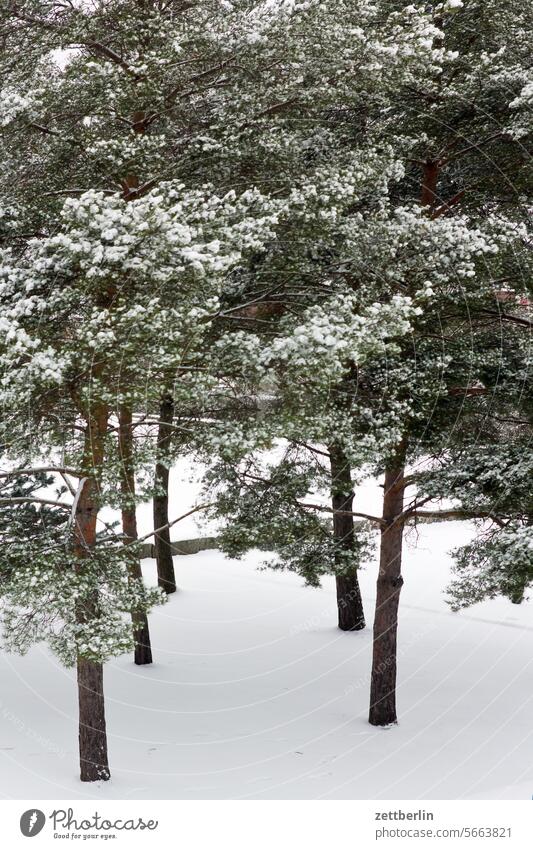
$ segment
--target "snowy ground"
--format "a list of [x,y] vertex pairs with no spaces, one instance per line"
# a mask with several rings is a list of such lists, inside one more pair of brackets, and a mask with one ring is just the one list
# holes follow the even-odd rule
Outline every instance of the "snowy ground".
[[[295,575],[256,571],[261,554],[236,563],[213,551],[175,559],[181,592],[150,618],[156,664],[138,669],[127,656],[107,665],[105,681],[112,781],[100,786],[81,785],[77,779],[77,712],[74,674],[43,649],[35,649],[25,658],[0,654],[3,687],[0,702],[0,791],[3,798],[285,798],[428,798],[530,798],[533,794],[533,650],[532,603],[515,606],[501,599],[452,615],[442,600],[450,569],[447,549],[468,539],[469,527],[459,524],[425,526],[405,559],[400,628],[399,701],[400,725],[390,730],[373,729],[366,722],[372,632],[342,633],[335,628],[334,581],[328,580],[321,591],[303,587]],[[375,566],[370,566],[360,574],[369,622],[373,618]],[[358,506],[374,510],[378,492],[370,486],[359,491]],[[190,521],[175,538],[199,533]],[[147,578],[154,580],[154,562],[143,561]],[[149,529],[149,510],[141,510],[141,525]]]

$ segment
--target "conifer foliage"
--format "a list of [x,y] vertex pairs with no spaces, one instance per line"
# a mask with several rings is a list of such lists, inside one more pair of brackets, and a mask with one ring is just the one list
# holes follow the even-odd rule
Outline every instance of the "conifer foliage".
[[[458,553],[449,602],[456,609],[500,593],[519,604],[533,581],[531,557],[533,518],[528,454],[531,435],[529,237],[526,222],[531,174],[527,148],[532,85],[526,3],[468,0],[406,5],[388,0],[211,0],[195,3],[154,0],[5,0],[0,6],[0,471],[1,610],[5,648],[22,653],[43,640],[64,664],[78,667],[80,774],[84,782],[109,779],[103,677],[106,660],[132,650],[138,665],[152,662],[148,613],[177,588],[169,545],[175,514],[168,496],[168,468],[184,453],[206,466],[205,501],[190,510],[209,510],[220,521],[220,546],[233,557],[260,547],[271,567],[293,570],[315,587],[327,573],[336,577],[338,625],[345,632],[366,627],[357,569],[379,549],[369,720],[374,726],[396,723],[396,657],[404,529],[417,521],[463,519],[478,522],[479,535]],[[153,497],[159,589],[144,585],[135,505]],[[354,486],[371,474],[384,480],[383,508],[378,516],[353,509]],[[101,520],[104,506],[118,511],[123,527]]]

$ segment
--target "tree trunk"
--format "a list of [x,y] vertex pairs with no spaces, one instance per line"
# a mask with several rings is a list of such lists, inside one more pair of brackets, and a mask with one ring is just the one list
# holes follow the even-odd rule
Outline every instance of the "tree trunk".
[[169,521],[168,512],[168,484],[169,480],[168,457],[171,439],[174,408],[172,396],[168,395],[163,398],[160,405],[160,412],[157,442],[157,461],[155,469],[155,484],[156,490],[153,500],[153,509],[154,529],[165,528],[154,535],[155,549],[155,555],[157,563],[158,585],[169,594],[177,591],[170,539],[170,530],[167,526]]
[[[364,612],[358,578],[357,569],[353,568],[336,576],[336,584],[338,615],[338,626],[341,630],[348,631],[362,630],[365,626]],[[354,495],[352,485],[350,465],[341,447],[336,444],[329,448],[332,479],[332,506],[334,510],[352,511]],[[353,552],[355,541],[353,516],[333,513],[333,530],[336,547],[336,552],[335,556],[341,570],[343,568],[343,552]]]
[[[122,406],[119,411],[119,446],[122,504],[121,514],[122,518],[122,527],[126,545],[138,539],[135,499],[135,480],[133,454],[133,438],[132,413],[130,407]],[[143,610],[132,610],[132,619],[135,639],[134,662],[138,665],[152,664],[152,654],[147,613]],[[138,582],[142,583],[143,579],[140,558],[136,556],[129,568],[131,583]]]
[[[105,712],[103,689],[103,665],[79,655],[77,659],[77,670],[79,713],[79,733],[80,777],[82,781],[95,781],[108,780],[110,776],[108,760]],[[85,476],[80,482],[75,504],[75,519],[73,528],[74,551],[78,559],[78,570],[83,572],[83,561],[90,557],[96,542],[96,525],[98,512],[99,480],[104,454],[104,441],[107,429],[108,409],[102,404],[95,403],[87,417],[83,468]],[[83,624],[98,614],[98,598],[94,597],[79,605],[76,613],[78,621]]]
[[373,652],[369,721],[372,725],[385,726],[396,722],[397,623],[399,600],[403,579],[401,573],[402,548],[404,523],[402,519],[404,492],[403,480],[404,476],[403,457],[405,451],[401,451],[402,457],[389,465],[385,472],[383,515],[386,524],[381,531],[380,561],[377,585],[376,608],[373,637]]
[[104,781],[110,778],[108,760],[106,726],[103,687],[103,665],[79,656],[77,666],[77,676],[79,700],[79,740],[80,762],[80,777],[82,781]]
[[[406,439],[399,444],[396,456],[385,468],[383,508],[383,518],[386,524],[381,529],[380,559],[377,583],[376,606],[373,634],[373,651],[369,719],[371,725],[386,726],[397,722],[396,704],[397,648],[397,627],[399,599],[403,581],[401,570],[404,523],[402,519],[405,487],[403,483],[405,471]],[[423,176],[420,199],[421,206],[431,209],[437,198],[437,189],[441,166],[441,162],[428,159],[423,165]]]

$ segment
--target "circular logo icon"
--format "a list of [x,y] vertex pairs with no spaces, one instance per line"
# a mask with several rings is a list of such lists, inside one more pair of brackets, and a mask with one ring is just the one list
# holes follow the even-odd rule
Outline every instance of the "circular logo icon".
[[40,833],[45,824],[46,818],[44,813],[38,809],[29,809],[23,813],[20,819],[20,829],[23,835],[27,837],[33,837]]

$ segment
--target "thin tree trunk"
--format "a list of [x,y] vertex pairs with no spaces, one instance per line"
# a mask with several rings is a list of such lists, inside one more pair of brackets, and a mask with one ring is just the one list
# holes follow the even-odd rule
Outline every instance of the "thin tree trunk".
[[[102,664],[78,655],[77,660],[78,699],[79,705],[79,733],[80,777],[82,781],[95,781],[108,780],[110,776],[108,760]],[[81,481],[76,500],[74,528],[74,551],[78,559],[78,570],[83,572],[83,561],[91,555],[91,549],[96,545],[96,526],[98,510],[98,479],[103,463],[105,434],[107,430],[108,412],[106,406],[95,403],[88,416],[85,432],[84,469],[85,476]],[[98,614],[98,600],[96,596],[77,608],[77,619],[82,625]]]
[[[336,585],[338,616],[338,627],[345,631],[355,631],[364,629],[365,625],[364,611],[358,578],[357,569],[353,568],[336,576]],[[332,478],[332,506],[334,510],[352,511],[354,497],[350,466],[345,454],[340,445],[334,444],[329,449]],[[343,553],[353,553],[355,541],[353,516],[333,513],[333,530],[336,547],[336,559],[341,569],[343,565]]]
[[373,725],[384,726],[396,723],[397,626],[399,599],[403,580],[401,568],[404,523],[401,517],[403,511],[404,489],[404,470],[403,459],[405,451],[402,449],[400,458],[388,465],[385,471],[383,514],[386,525],[381,531],[380,562],[377,583],[376,609],[373,636],[373,651],[369,721]]
[[80,762],[80,780],[85,781],[107,781],[110,777],[108,760],[106,726],[103,686],[103,665],[79,656],[77,664],[77,676],[79,703],[79,740]]
[[168,395],[161,400],[157,444],[157,460],[155,470],[155,482],[156,492],[153,499],[153,509],[154,529],[165,527],[154,536],[155,544],[155,555],[157,563],[158,585],[168,594],[175,592],[177,588],[170,539],[170,532],[167,526],[169,521],[168,510],[168,486],[169,480],[168,457],[171,439],[174,406],[172,397]]
[[[126,544],[136,541],[138,537],[135,500],[135,480],[133,456],[133,438],[132,413],[129,407],[121,406],[119,413],[119,443],[122,507],[121,511],[123,532]],[[152,653],[147,613],[143,610],[132,610],[132,619],[135,639],[134,662],[138,665],[152,664]],[[130,581],[142,583],[143,579],[140,560],[137,556],[130,566]]]
[[[396,456],[387,466],[385,470],[383,509],[383,518],[387,524],[381,530],[380,561],[377,583],[376,606],[373,634],[373,651],[369,719],[371,725],[384,726],[396,723],[397,629],[399,599],[403,581],[401,571],[404,523],[402,519],[405,487],[403,483],[406,451],[406,440],[401,440]],[[437,190],[441,167],[441,162],[428,159],[423,165],[423,176],[419,204],[429,212],[437,199]]]

